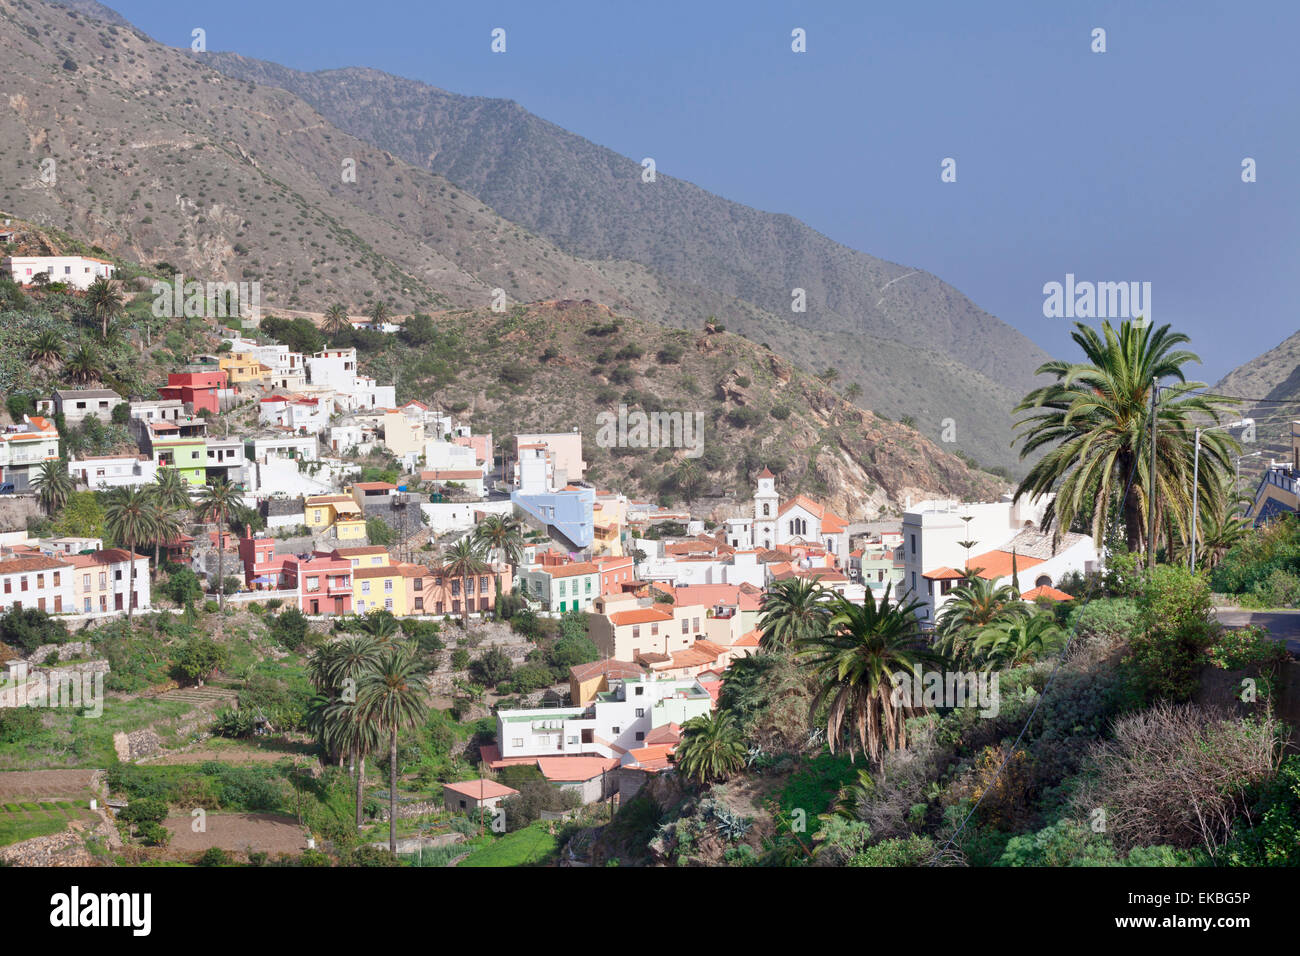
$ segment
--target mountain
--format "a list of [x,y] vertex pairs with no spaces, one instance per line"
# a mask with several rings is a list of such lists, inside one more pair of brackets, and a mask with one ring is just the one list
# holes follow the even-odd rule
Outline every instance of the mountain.
[[[889,335],[864,332],[813,306],[809,314],[826,328],[806,328],[723,290],[628,259],[586,258],[570,253],[534,230],[505,218],[464,187],[346,132],[293,92],[212,69],[232,60],[165,47],[137,30],[101,19],[87,0],[63,7],[40,0],[0,0],[0,50],[11,67],[6,109],[0,108],[0,207],[8,214],[61,230],[129,261],[174,265],[193,277],[261,282],[263,310],[317,310],[336,300],[355,312],[381,297],[398,313],[484,307],[500,288],[510,302],[567,299],[598,301],[618,313],[699,330],[708,317],[810,370],[835,369],[841,389],[857,382],[862,405],[915,424],[933,439],[950,417],[957,441],[949,446],[990,465],[1009,460],[1009,409],[1021,392],[1014,369],[1036,350],[1013,335],[1004,363],[1013,376],[998,383],[970,362],[985,368],[1002,324],[977,312],[960,294],[925,275],[909,275],[885,291],[935,310],[936,341],[951,340],[969,323],[970,360]],[[703,218],[692,237],[721,227],[709,209],[722,209],[746,230],[769,218],[779,233],[815,237],[797,251],[807,265],[803,282],[813,303],[855,262],[871,270],[882,287],[899,269],[835,245],[786,217],[769,217],[662,178],[659,183],[697,196]],[[742,258],[736,274],[754,273],[759,258]],[[42,179],[42,163],[53,160],[54,181]],[[581,197],[581,179],[571,179],[568,195]],[[346,161],[356,169],[355,182],[340,175]],[[717,247],[741,254],[721,235]],[[609,191],[592,187],[593,203]]]
[[[476,430],[508,435],[523,430],[582,431],[590,481],[634,494],[681,500],[681,467],[693,457],[701,474],[697,498],[749,498],[753,476],[766,465],[778,476],[783,495],[807,492],[850,519],[900,510],[907,499],[945,495],[985,499],[1003,492],[1005,483],[968,465],[901,423],[884,420],[849,403],[821,381],[760,345],[725,331],[677,329],[615,313],[594,302],[556,301],[519,305],[503,313],[485,309],[440,313],[429,323],[410,323],[398,337],[364,333],[362,369],[398,384],[398,402],[414,397],[436,402],[472,422]],[[701,428],[676,447],[607,447],[615,432],[620,403],[628,409],[682,414]],[[636,418],[629,418],[627,434],[634,434]]]
[[1300,331],[1272,349],[1233,370],[1215,385],[1215,392],[1240,398],[1244,401],[1233,414],[1256,419],[1256,443],[1252,446],[1243,446],[1243,453],[1252,457],[1243,458],[1240,465],[1242,475],[1252,480],[1262,472],[1270,460],[1290,461],[1292,456],[1290,435],[1291,421],[1300,419]]
[[[916,420],[928,434],[939,436],[944,418],[954,419],[958,446],[984,462],[1021,470],[1011,451],[1010,409],[1032,385],[1036,368],[1049,357],[1019,332],[980,309],[959,292],[925,271],[885,261],[843,246],[789,216],[764,212],[717,197],[687,182],[660,174],[653,184],[640,183],[641,164],[532,115],[512,101],[463,96],[371,69],[353,68],[307,73],[230,53],[194,54],[228,76],[281,87],[303,98],[335,125],[412,163],[438,173],[480,197],[495,210],[584,260],[630,260],[652,271],[650,276],[608,274],[639,315],[666,323],[698,327],[706,315],[724,316],[728,326],[814,369],[835,368],[842,382],[858,384],[861,403],[882,413]],[[791,312],[792,289],[807,292],[807,312]]]

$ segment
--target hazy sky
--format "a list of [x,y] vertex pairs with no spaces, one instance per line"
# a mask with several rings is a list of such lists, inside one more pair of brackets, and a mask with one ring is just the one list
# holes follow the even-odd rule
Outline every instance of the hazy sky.
[[[205,28],[209,50],[230,50],[308,70],[364,64],[460,93],[513,99],[539,116],[630,157],[654,156],[660,171],[761,209],[789,213],[840,242],[892,261],[933,272],[1055,354],[1071,356],[1067,320],[1043,317],[1043,285],[1072,273],[1080,280],[1151,282],[1153,319],[1188,332],[1205,363],[1196,373],[1210,382],[1298,330],[1292,285],[1300,252],[1300,79],[1295,48],[1300,32],[1300,4],[1248,2],[861,2],[488,2],[279,0],[110,0],[110,5],[162,43],[188,47],[193,27]],[[506,29],[506,53],[491,53],[491,30]],[[806,30],[807,53],[791,52],[791,30]],[[940,163],[955,158],[957,182],[940,182]],[[1242,160],[1257,163],[1257,182],[1242,183]],[[1105,29],[1106,53],[1092,53],[1094,27]]]

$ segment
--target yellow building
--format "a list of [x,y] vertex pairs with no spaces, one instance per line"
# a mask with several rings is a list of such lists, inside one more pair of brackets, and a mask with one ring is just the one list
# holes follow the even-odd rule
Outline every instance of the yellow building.
[[352,574],[353,586],[353,607],[359,615],[375,610],[386,610],[401,617],[407,614],[407,588],[402,568],[390,565],[355,567]]
[[233,352],[219,358],[219,368],[227,373],[229,381],[233,388],[243,384],[260,382],[269,380],[272,370],[267,366],[263,364],[250,352]]
[[627,500],[625,496],[597,490],[595,503],[593,507],[593,539],[591,547],[592,555],[624,556],[622,534],[626,521]]
[[332,528],[338,540],[357,540],[366,538],[366,523],[360,507],[351,495],[322,495],[305,498],[304,510],[306,523],[309,528],[321,531]]
[[331,553],[332,558],[349,560],[354,569],[382,567],[388,567],[392,566],[391,558],[386,548],[376,545],[335,548]]

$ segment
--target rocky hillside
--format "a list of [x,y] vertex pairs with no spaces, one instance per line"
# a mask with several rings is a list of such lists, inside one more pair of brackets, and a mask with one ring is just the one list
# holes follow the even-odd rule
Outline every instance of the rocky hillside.
[[772,351],[727,331],[674,329],[625,317],[593,302],[555,301],[517,306],[505,313],[480,310],[438,314],[426,331],[405,333],[362,360],[363,369],[398,380],[399,402],[413,397],[452,410],[499,436],[523,430],[582,431],[592,483],[680,501],[679,473],[688,456],[683,448],[600,448],[601,412],[616,415],[620,408],[701,414],[705,425],[698,464],[707,477],[696,497],[749,497],[754,476],[765,464],[777,474],[782,494],[809,493],[850,520],[900,508],[908,498],[939,495],[985,499],[1005,489],[999,478],[976,470],[908,426],[861,409]]
[[[196,54],[155,43],[93,0],[68,0],[62,8],[40,0],[0,0],[0,47],[13,67],[8,111],[0,110],[0,167],[8,187],[0,205],[142,262],[164,261],[210,278],[260,279],[265,302],[283,308],[318,310],[334,300],[358,310],[378,296],[400,311],[483,306],[500,287],[511,301],[590,297],[626,314],[697,329],[709,315],[814,372],[835,368],[840,390],[863,407],[912,420],[932,439],[955,432],[956,446],[983,463],[1023,471],[1012,450],[1009,410],[1026,390],[1044,353],[932,275],[846,248],[789,217],[749,209],[662,174],[652,188],[625,188],[640,165],[530,115],[513,103],[463,97],[365,69],[305,74],[223,53]],[[791,313],[791,289],[806,289],[808,311]],[[57,185],[40,180],[41,160],[56,160]],[[348,160],[356,171],[355,182],[343,180]]]

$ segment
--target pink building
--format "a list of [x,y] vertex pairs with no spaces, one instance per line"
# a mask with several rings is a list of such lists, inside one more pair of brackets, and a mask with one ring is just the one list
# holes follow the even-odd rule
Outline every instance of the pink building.
[[191,406],[195,414],[204,409],[213,414],[220,412],[218,391],[227,388],[227,374],[224,370],[199,372],[170,373],[168,377],[168,385],[158,389],[160,397],[164,399],[178,399]]
[[288,556],[284,558],[283,585],[287,588],[297,588],[299,592],[299,607],[305,614],[349,614],[352,610],[352,568],[350,560],[317,553],[309,556]]

